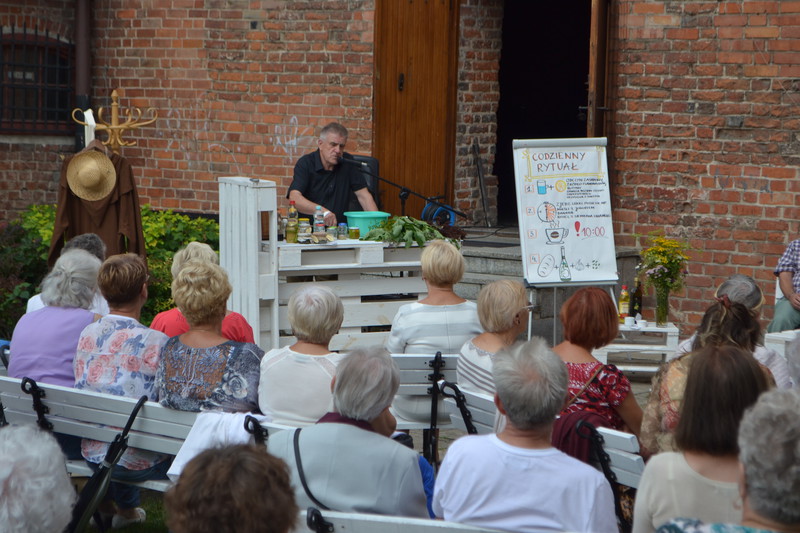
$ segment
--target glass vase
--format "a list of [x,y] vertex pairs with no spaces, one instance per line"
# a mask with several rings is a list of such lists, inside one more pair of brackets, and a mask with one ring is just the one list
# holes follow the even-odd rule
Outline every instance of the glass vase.
[[670,291],[668,287],[658,286],[655,287],[656,297],[656,304],[655,309],[656,321],[656,325],[662,327],[667,325],[669,318],[669,299]]

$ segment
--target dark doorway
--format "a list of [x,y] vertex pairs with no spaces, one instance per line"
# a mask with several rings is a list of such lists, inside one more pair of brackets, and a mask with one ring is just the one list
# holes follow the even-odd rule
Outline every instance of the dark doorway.
[[587,106],[587,82],[589,70],[590,48],[591,0],[576,0],[569,2],[532,2],[528,0],[506,0],[502,33],[502,49],[499,74],[500,96],[497,118],[498,130],[494,173],[498,178],[498,220],[501,225],[517,225],[515,182],[512,154],[512,140],[517,139],[560,138],[586,137],[586,114],[579,112],[579,106]]

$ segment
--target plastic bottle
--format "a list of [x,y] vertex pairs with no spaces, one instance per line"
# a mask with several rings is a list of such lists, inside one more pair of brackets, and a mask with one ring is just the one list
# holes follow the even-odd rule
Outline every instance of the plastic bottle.
[[620,322],[624,322],[624,319],[629,316],[630,312],[630,295],[628,291],[627,285],[623,285],[620,294],[618,302],[619,316]]
[[633,316],[635,318],[639,317],[642,313],[642,309],[643,293],[640,281],[639,282],[638,277],[635,281],[635,286],[634,290],[631,294],[630,307],[630,316]]
[[289,222],[294,221],[295,225],[297,225],[299,216],[298,212],[296,208],[295,201],[292,200],[289,202],[288,215],[287,217]]
[[322,234],[326,233],[326,227],[322,210],[321,206],[317,205],[315,210],[313,226],[313,232]]

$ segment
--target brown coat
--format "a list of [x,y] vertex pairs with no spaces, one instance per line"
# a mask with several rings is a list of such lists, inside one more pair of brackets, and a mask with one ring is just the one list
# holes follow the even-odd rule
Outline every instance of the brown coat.
[[67,168],[73,156],[65,159],[61,171],[58,201],[55,225],[48,258],[48,263],[51,267],[59,256],[65,242],[73,237],[85,233],[96,233],[107,246],[107,256],[129,252],[146,257],[139,199],[130,163],[123,157],[117,154],[111,154],[110,158],[114,166],[117,177],[116,183],[110,194],[104,198],[94,201],[84,200],[72,193],[67,182]]

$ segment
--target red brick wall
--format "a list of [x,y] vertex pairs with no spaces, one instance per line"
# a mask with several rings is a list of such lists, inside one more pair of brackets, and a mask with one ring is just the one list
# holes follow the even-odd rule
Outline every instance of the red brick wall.
[[800,183],[798,179],[798,131],[800,111],[800,1],[763,1],[619,0],[612,18],[616,27],[612,42],[612,98],[611,133],[615,147],[612,164],[615,229],[618,246],[638,246],[634,233],[643,234],[656,230],[689,241],[694,248],[685,289],[673,299],[672,319],[685,327],[696,325],[711,300],[715,286],[734,272],[750,275],[760,281],[768,296],[764,315],[771,318],[774,282],[771,272],[787,243],[798,236],[800,225]]
[[[278,181],[280,195],[286,192],[296,158],[313,149],[320,126],[332,120],[339,120],[350,128],[349,150],[368,153],[371,148],[373,19],[369,1],[266,2],[261,9],[250,9],[248,2],[212,2],[200,1],[131,3],[114,0],[97,0],[95,14],[95,94],[104,97],[99,105],[107,105],[111,90],[121,86],[122,105],[157,108],[160,116],[156,124],[132,135],[139,146],[125,149],[125,155],[134,161],[142,199],[160,207],[189,211],[217,211],[217,177],[235,174]],[[169,8],[153,7],[169,3]]]
[[498,77],[501,43],[503,4],[502,0],[465,0],[460,7],[460,25],[459,48],[455,182],[455,202],[454,207],[469,214],[470,218],[466,223],[484,225],[484,214],[477,168],[472,146],[475,140],[479,144],[487,195],[486,201],[491,222],[496,222],[497,216],[496,198],[497,194],[497,178],[492,173],[494,162],[497,126],[496,113],[500,95]]

